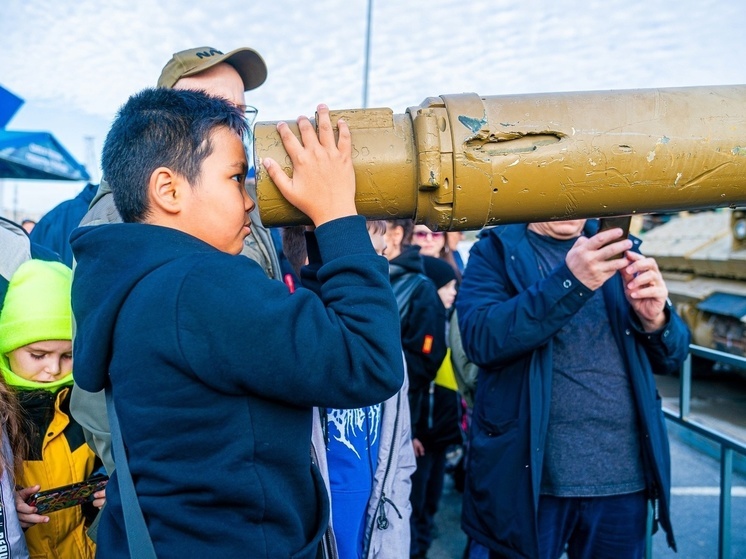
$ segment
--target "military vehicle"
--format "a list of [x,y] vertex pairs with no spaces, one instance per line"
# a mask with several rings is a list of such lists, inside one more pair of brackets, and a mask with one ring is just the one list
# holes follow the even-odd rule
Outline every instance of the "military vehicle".
[[667,283],[670,299],[691,329],[694,344],[746,357],[746,209],[726,209],[694,213],[682,213],[673,217],[667,222],[641,234],[644,254],[655,257]]

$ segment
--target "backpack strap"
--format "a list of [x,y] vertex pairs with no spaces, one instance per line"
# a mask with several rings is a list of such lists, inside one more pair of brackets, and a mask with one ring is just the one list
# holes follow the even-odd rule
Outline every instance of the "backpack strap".
[[425,282],[431,281],[423,274],[413,272],[405,274],[392,284],[392,289],[396,298],[397,303],[399,310],[400,321],[408,314],[411,304],[412,297],[417,288]]

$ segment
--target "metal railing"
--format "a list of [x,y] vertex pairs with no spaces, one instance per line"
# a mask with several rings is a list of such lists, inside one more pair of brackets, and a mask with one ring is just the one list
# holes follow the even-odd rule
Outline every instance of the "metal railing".
[[[663,408],[666,419],[681,426],[685,429],[702,437],[718,446],[720,450],[720,479],[718,545],[718,559],[729,559],[731,555],[731,508],[734,453],[746,456],[746,445],[724,434],[699,423],[690,416],[692,376],[692,357],[697,356],[718,363],[746,370],[746,359],[727,353],[691,344],[689,355],[682,367],[680,378],[679,407],[678,412]],[[652,510],[648,516],[648,533],[646,547],[646,558],[652,559]]]

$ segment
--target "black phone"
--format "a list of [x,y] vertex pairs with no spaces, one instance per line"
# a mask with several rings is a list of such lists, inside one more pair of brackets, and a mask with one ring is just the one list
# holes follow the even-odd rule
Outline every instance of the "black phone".
[[37,514],[45,514],[66,508],[83,504],[94,500],[94,494],[104,488],[109,480],[108,476],[101,474],[97,474],[84,481],[43,491],[38,492],[28,497],[26,503],[37,508]]
[[[612,242],[616,242],[628,238],[631,221],[631,216],[620,216],[618,217],[611,217],[601,218],[599,221],[599,228],[598,232],[600,232],[616,228],[621,228],[624,234],[619,238],[613,240]],[[623,252],[614,256],[613,258],[622,258]]]

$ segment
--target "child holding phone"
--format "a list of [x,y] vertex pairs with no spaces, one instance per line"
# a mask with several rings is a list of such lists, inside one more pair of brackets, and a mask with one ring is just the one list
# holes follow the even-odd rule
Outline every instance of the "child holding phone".
[[[72,320],[70,297],[72,274],[70,269],[61,263],[30,260],[21,265],[12,276],[0,317],[0,370],[5,383],[16,393],[22,415],[30,428],[25,430],[28,452],[16,479],[16,485],[21,487],[16,496],[16,508],[22,527],[27,528],[26,537],[30,557],[49,557],[92,558],[96,548],[86,534],[86,518],[83,506],[70,507],[47,515],[38,514],[36,508],[25,503],[26,499],[36,492],[82,481],[89,477],[99,465],[94,454],[86,444],[82,430],[69,413],[69,402],[72,383]],[[101,490],[94,505],[102,506],[105,494]],[[97,512],[94,508],[89,511],[91,518]]]

